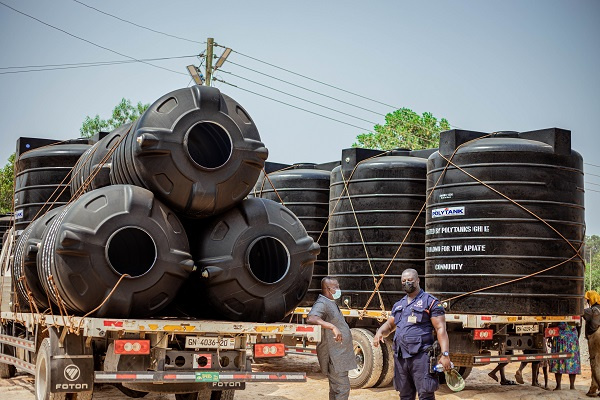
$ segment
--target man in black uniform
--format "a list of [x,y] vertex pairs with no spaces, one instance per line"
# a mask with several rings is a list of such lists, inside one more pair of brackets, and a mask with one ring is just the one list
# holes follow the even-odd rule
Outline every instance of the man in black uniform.
[[347,371],[357,368],[350,329],[335,301],[340,298],[341,292],[338,281],[331,277],[324,277],[321,282],[321,293],[309,313],[307,321],[310,324],[319,325],[323,328],[321,341],[317,346],[317,353],[321,371],[328,377],[330,390],[329,395],[329,400],[347,400],[350,392],[350,383]]
[[451,369],[451,364],[449,356],[449,341],[446,329],[444,309],[440,302],[434,297],[420,289],[418,273],[413,269],[406,269],[402,274],[401,279],[403,290],[408,294],[392,307],[392,316],[377,330],[373,343],[376,347],[385,337],[395,330],[394,342],[395,364],[394,386],[400,393],[401,400],[414,400],[418,392],[419,400],[430,400],[435,399],[435,393],[439,385],[437,378],[431,371],[428,351],[434,343],[434,329],[441,348],[441,357],[439,361],[446,371]]

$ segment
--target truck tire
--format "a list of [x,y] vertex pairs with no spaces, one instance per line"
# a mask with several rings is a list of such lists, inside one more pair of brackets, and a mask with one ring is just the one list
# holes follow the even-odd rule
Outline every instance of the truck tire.
[[10,364],[0,363],[0,379],[9,379],[15,376],[16,372],[16,370],[15,366]]
[[50,393],[51,381],[51,374],[50,367],[51,351],[50,340],[49,338],[45,338],[39,347],[36,359],[35,380],[35,390],[36,400],[91,400],[93,395],[93,391],[73,393]]
[[210,400],[233,400],[235,395],[235,390],[224,390],[220,391],[213,391]]
[[122,384],[118,383],[113,385],[120,391],[127,396],[131,398],[142,398],[146,396],[149,392],[133,390],[123,386]]
[[382,373],[383,363],[383,354],[381,346],[375,347],[372,342],[374,337],[373,333],[366,329],[358,328],[351,329],[355,353],[358,366],[356,369],[349,371],[349,375],[351,387],[355,389],[360,388],[368,388],[373,387],[380,377]]
[[383,358],[382,372],[380,377],[376,383],[375,383],[374,387],[386,387],[390,385],[394,377],[395,365],[395,358],[396,356],[393,349],[393,343],[392,338],[389,336],[384,339],[384,344],[379,344],[382,350]]

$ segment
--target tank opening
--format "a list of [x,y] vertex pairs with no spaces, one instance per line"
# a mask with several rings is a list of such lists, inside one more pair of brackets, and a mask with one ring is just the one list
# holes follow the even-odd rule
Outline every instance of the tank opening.
[[201,167],[210,168],[218,168],[225,164],[229,159],[231,155],[232,147],[231,139],[228,133],[220,126],[214,123],[208,122],[200,122],[192,127],[187,134],[186,143],[188,152],[193,161]]
[[289,254],[285,246],[278,240],[272,237],[263,237],[251,244],[248,259],[249,266],[251,271],[256,278],[262,282],[267,283],[274,283],[279,281],[287,274],[289,265]]
[[133,227],[126,227],[115,233],[109,240],[107,246],[107,250],[108,260],[113,269],[120,274],[127,274],[134,277],[143,275],[151,269],[156,259],[156,247],[154,242],[150,235],[141,229]]

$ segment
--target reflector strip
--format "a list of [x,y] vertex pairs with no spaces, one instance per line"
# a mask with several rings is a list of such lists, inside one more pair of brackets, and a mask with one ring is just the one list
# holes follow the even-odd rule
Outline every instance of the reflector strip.
[[[276,373],[264,372],[250,372],[246,373],[217,371],[195,372],[162,372],[140,371],[139,372],[123,373],[123,374],[112,372],[95,372],[95,382],[102,383],[110,383],[144,381],[151,381],[154,383],[161,383],[177,381],[184,382],[266,382],[275,381],[302,382],[306,381],[306,373],[292,373],[280,372]],[[34,365],[33,367],[32,374],[36,370]]]
[[0,335],[0,343],[4,343],[8,344],[25,349],[26,350],[35,351],[35,343],[32,341],[27,340],[7,335],[1,334]]
[[490,357],[488,356],[484,357],[476,356],[473,358],[474,364],[480,365],[484,364],[505,362],[522,361],[531,361],[547,359],[566,359],[574,357],[574,353],[550,353],[546,354],[542,353],[542,354],[519,355],[507,356],[496,356]]
[[29,373],[35,375],[35,365],[11,356],[3,354],[0,354],[0,362],[7,364],[13,365],[18,368],[24,370]]

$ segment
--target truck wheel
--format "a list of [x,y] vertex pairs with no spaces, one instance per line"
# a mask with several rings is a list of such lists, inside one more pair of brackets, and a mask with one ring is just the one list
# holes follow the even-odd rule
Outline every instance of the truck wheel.
[[365,329],[359,328],[355,328],[351,330],[356,360],[358,367],[349,371],[350,384],[352,388],[370,388],[375,384],[382,374],[383,362],[383,353],[381,347],[374,347],[372,342],[374,337],[373,333]]
[[42,342],[38,350],[36,362],[35,379],[35,394],[37,400],[91,400],[93,395],[93,391],[73,393],[51,393],[50,388],[51,384],[50,379],[51,372],[50,367],[51,350],[49,338],[45,338]]
[[0,379],[8,379],[14,377],[16,373],[16,369],[14,365],[2,363],[0,363]]
[[210,400],[234,400],[235,390],[223,390],[221,391],[213,391]]
[[380,344],[381,349],[383,357],[382,372],[380,377],[375,384],[374,387],[386,387],[390,385],[394,377],[395,363],[395,356],[393,348],[393,341],[389,336],[384,339],[384,344]]
[[131,398],[142,398],[146,396],[149,392],[139,391],[131,389],[128,388],[119,383],[117,383],[113,385],[120,391],[127,396]]

